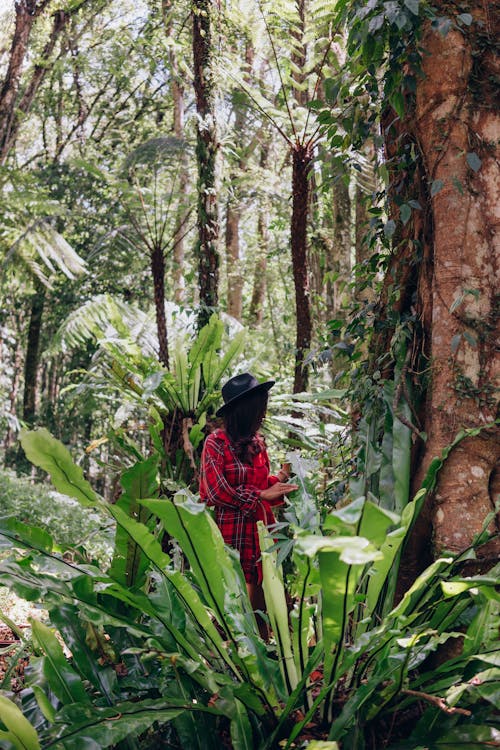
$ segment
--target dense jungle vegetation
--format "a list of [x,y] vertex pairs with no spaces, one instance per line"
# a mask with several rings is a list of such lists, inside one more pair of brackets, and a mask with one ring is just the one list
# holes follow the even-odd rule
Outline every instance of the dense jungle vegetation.
[[[473,750],[500,747],[499,561],[498,301],[499,109],[499,17],[489,0],[233,0],[8,0],[1,5],[0,60],[0,742],[2,750],[174,749]],[[265,599],[272,639],[261,641],[237,555],[225,546],[212,516],[196,495],[203,437],[214,428],[224,380],[245,370],[276,381],[263,429],[274,468],[288,460],[298,490],[289,496],[273,530],[260,527]],[[18,602],[30,603],[30,621],[22,620]]]

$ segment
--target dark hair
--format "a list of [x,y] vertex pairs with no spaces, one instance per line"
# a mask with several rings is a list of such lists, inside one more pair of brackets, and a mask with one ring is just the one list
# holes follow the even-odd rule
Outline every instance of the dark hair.
[[239,459],[245,463],[251,463],[253,457],[263,449],[262,442],[254,439],[258,432],[266,413],[268,400],[268,390],[259,389],[239,399],[225,410],[223,417],[225,429]]

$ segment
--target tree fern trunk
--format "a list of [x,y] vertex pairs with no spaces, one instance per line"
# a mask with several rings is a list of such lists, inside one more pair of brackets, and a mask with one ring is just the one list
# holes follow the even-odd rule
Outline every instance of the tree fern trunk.
[[293,196],[291,231],[291,245],[296,307],[296,345],[294,379],[294,393],[302,392],[307,389],[308,379],[308,368],[303,362],[310,348],[312,333],[307,262],[307,224],[309,200],[309,175],[312,159],[312,155],[305,145],[296,145],[292,151],[293,165],[293,176],[292,180]]
[[165,261],[162,247],[158,245],[151,254],[151,270],[153,279],[155,308],[159,348],[158,355],[159,360],[168,370],[169,366],[168,340],[165,309],[165,288],[164,284],[165,270]]

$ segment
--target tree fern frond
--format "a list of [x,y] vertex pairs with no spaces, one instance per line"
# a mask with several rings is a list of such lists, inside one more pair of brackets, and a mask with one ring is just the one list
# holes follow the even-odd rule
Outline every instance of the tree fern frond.
[[51,286],[50,281],[41,270],[39,260],[44,264],[51,274],[55,274],[58,269],[71,280],[86,271],[86,263],[76,252],[60,233],[56,231],[50,222],[45,219],[38,219],[23,230],[10,246],[3,264],[8,265],[21,259],[32,272],[47,286]]
[[190,148],[190,144],[185,140],[171,136],[160,136],[149,140],[141,144],[130,153],[125,161],[125,169],[128,170],[138,165],[167,164],[173,158],[177,159]]

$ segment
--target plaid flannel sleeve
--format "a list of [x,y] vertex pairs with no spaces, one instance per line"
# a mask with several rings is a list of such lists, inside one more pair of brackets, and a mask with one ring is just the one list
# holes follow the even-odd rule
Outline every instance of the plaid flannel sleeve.
[[201,465],[200,487],[203,496],[209,504],[239,510],[243,515],[254,514],[258,505],[261,489],[248,485],[233,486],[227,481],[224,471],[224,443],[209,435],[205,442],[202,454]]

